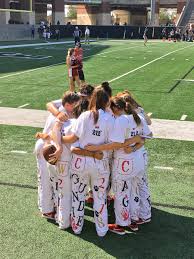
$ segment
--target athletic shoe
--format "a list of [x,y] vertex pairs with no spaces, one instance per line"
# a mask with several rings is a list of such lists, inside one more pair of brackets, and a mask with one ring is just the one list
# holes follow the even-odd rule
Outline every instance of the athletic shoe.
[[44,218],[52,220],[55,220],[55,212],[51,212],[49,213],[43,213],[42,216]]
[[126,234],[125,233],[125,230],[123,228],[116,224],[108,224],[109,228],[109,232],[110,231],[117,234],[122,235]]
[[144,220],[145,219],[140,219],[137,221],[136,222],[137,225],[140,225],[145,224],[151,222],[151,218],[146,219]]
[[134,232],[139,230],[138,225],[137,226],[136,222],[131,222],[130,226],[129,224],[128,227],[129,229],[133,231],[134,231]]

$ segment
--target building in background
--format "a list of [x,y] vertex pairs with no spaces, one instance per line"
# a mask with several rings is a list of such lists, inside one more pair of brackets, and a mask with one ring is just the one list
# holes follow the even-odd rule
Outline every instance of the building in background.
[[[48,22],[54,25],[58,24],[63,25],[69,22],[73,21],[74,24],[93,25],[109,25],[113,24],[118,25],[137,25],[139,26],[147,24],[159,26],[159,14],[160,8],[175,8],[177,11],[176,20],[178,20],[186,4],[187,0],[113,0],[0,0],[0,24],[16,23],[31,24],[38,24],[42,21]],[[68,12],[69,6],[73,6],[76,11],[76,18],[66,17]],[[24,10],[23,12],[9,11],[12,10]]]

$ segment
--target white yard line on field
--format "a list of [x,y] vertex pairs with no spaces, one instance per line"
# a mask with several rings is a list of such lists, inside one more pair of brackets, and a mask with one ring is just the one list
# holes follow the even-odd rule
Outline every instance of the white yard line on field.
[[141,69],[142,68],[147,66],[161,59],[174,53],[185,49],[188,48],[193,47],[194,45],[192,45],[182,48],[169,52],[168,53],[161,56],[155,59],[154,59],[147,63],[134,69],[127,72],[121,75],[110,80],[109,81],[110,83],[115,81],[134,72]]
[[65,41],[61,42],[50,42],[40,43],[24,44],[10,45],[6,45],[0,46],[0,49],[4,49],[15,48],[27,47],[40,46],[56,45],[67,44],[74,43],[74,41]]
[[184,121],[187,117],[187,115],[182,115],[180,119],[182,121]]
[[[50,65],[45,66],[33,69],[26,70],[21,72],[14,73],[6,75],[0,77],[0,79],[8,78],[10,77],[19,75],[32,72],[39,70],[46,69],[51,67],[61,65],[66,63],[64,62],[60,62],[58,63],[57,63]],[[102,55],[118,51],[122,51],[128,49],[134,48],[138,46],[132,46],[134,47],[130,47],[117,50],[113,50],[108,52],[109,51],[105,52],[101,52],[103,53],[89,55],[84,57],[84,59],[94,56],[98,55]]]
[[19,108],[23,108],[30,105],[30,103],[27,103],[25,104],[17,107]]
[[158,166],[154,166],[154,169],[167,170],[168,170],[172,171],[173,169],[173,167],[168,167]]
[[190,79],[176,79],[176,81],[183,81],[190,82],[194,82],[194,80]]
[[28,153],[26,151],[18,150],[12,150],[11,153],[25,154]]

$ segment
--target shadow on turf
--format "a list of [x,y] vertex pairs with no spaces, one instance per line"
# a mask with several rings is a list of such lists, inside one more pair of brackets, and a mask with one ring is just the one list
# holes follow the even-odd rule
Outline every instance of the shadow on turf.
[[[140,226],[139,232],[137,233],[128,232],[128,234],[121,236],[110,232],[103,238],[98,237],[95,230],[95,226],[92,222],[85,220],[83,231],[79,238],[92,243],[102,249],[108,254],[118,258],[189,258],[193,258],[194,254],[194,219],[192,218],[182,216],[173,214],[154,208],[153,207],[152,213],[153,217],[151,223]],[[93,212],[86,209],[86,215],[93,217]],[[114,218],[109,216],[109,222],[114,222]],[[112,207],[108,214],[114,215]],[[88,258],[94,258],[89,253]]]
[[[59,50],[56,54],[56,50],[50,49],[42,49],[38,50],[36,46],[30,48],[21,48],[19,52],[26,55],[28,54],[35,55],[52,56],[52,58],[43,60],[32,60],[28,59],[10,58],[0,58],[0,74],[3,73],[10,73],[23,71],[31,69],[42,68],[48,66],[54,66],[59,64],[57,63],[66,63],[65,60],[67,53],[68,48],[73,48],[74,44],[72,42],[72,45],[63,45],[64,47],[65,48],[60,51]],[[85,44],[82,45],[84,50],[84,61],[85,61],[91,58],[91,56],[98,54],[103,51],[110,47],[109,45],[100,45],[93,43],[89,49],[83,45]],[[10,52],[17,53],[19,49],[13,49],[10,51],[6,49],[5,50],[1,50],[1,52]],[[47,47],[49,46],[45,46],[45,48]]]
[[[82,233],[75,237],[77,237],[93,244],[103,250],[110,255],[120,259],[148,258],[148,259],[157,258],[194,258],[194,219],[189,217],[182,216],[174,214],[154,208],[152,210],[152,222],[148,224],[140,226],[138,232],[134,233],[129,231],[123,236],[108,232],[106,236],[102,238],[97,236],[94,223],[85,219]],[[109,208],[109,222],[114,223],[114,217],[113,204]],[[84,254],[80,254],[80,258],[91,259],[95,259],[89,251]],[[93,211],[85,207],[85,215],[88,216],[93,217]],[[74,235],[71,229],[67,230],[70,234]],[[51,223],[57,225],[52,221],[48,221]]]

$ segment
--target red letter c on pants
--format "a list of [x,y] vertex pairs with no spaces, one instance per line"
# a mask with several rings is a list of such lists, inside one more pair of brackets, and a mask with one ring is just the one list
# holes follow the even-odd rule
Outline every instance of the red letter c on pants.
[[[123,161],[122,164],[122,171],[125,172],[129,171],[129,167],[126,167],[128,165],[129,166],[129,161]],[[128,164],[125,166],[126,162]]]

